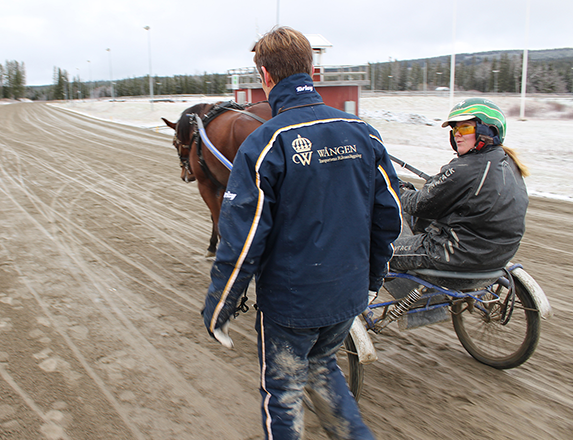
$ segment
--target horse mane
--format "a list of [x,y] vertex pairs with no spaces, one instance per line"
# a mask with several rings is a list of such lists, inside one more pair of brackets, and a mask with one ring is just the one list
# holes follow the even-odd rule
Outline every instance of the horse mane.
[[189,145],[191,141],[191,136],[192,134],[190,120],[188,114],[198,114],[202,118],[213,106],[213,104],[201,103],[188,108],[182,112],[179,120],[177,123],[176,135],[180,142],[184,144]]

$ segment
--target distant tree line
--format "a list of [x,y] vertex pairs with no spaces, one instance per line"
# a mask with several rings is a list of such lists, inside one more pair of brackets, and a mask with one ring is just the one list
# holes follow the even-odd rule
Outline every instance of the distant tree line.
[[[382,63],[370,63],[371,89],[376,90],[399,91],[412,91],[433,90],[442,87],[450,87],[450,61],[448,56],[424,60],[401,61],[395,60]],[[522,64],[523,56],[502,52],[498,56],[488,57],[463,57],[460,63],[456,62],[455,79],[455,89],[463,91],[495,92],[504,92],[517,93],[521,91]],[[527,93],[573,93],[573,56],[561,59],[547,60],[528,60],[528,72]]]
[[[112,97],[112,92],[114,98],[122,97],[145,96],[150,96],[149,83],[149,75],[141,77],[113,80],[113,91],[111,81],[81,81],[79,76],[71,77],[67,71],[55,66],[53,76],[53,84],[49,86],[37,86],[29,89],[28,98],[36,100],[57,100]],[[227,79],[227,74],[211,74],[205,73],[201,75],[178,75],[171,77],[165,77],[153,76],[153,82],[154,96],[161,95],[196,94],[222,94],[227,93],[226,85]]]
[[0,98],[17,99],[25,97],[26,91],[26,80],[25,67],[24,63],[12,60],[13,61],[6,61],[4,65],[0,64]]
[[[149,76],[113,80],[113,86],[110,81],[82,81],[79,76],[72,77],[66,70],[54,67],[53,85],[25,87],[25,65],[16,61],[7,61],[3,67],[0,63],[0,97],[17,99],[23,97],[35,100],[55,100],[110,97],[149,96]],[[455,89],[460,91],[499,92],[519,93],[521,89],[522,61],[523,55],[522,51],[499,51],[495,52],[456,55]],[[386,62],[369,64],[370,89],[386,91],[421,91],[450,86],[450,56],[443,56],[428,59],[403,61],[393,60]],[[554,49],[529,52],[527,93],[573,93],[573,49]],[[227,74],[205,74],[164,77],[154,76],[154,95],[205,94],[223,94],[228,92],[227,85],[229,79]]]

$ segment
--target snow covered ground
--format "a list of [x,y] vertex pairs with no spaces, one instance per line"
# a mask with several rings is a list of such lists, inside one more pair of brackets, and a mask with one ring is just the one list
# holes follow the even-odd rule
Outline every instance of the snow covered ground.
[[[487,96],[503,110],[507,118],[507,133],[505,145],[516,148],[532,174],[526,180],[530,195],[541,196],[573,201],[573,100],[573,96],[552,96],[526,97],[525,120],[519,120],[520,96]],[[389,153],[430,174],[436,173],[441,166],[453,158],[453,151],[449,145],[448,130],[441,127],[441,122],[447,116],[450,106],[449,95],[420,95],[393,94],[377,95],[364,94],[359,101],[360,116],[380,131]],[[183,110],[197,103],[230,100],[229,96],[177,96],[164,98],[169,100],[151,103],[145,98],[113,102],[106,100],[88,100],[56,104],[65,108],[102,119],[151,129],[172,134],[172,130],[163,124],[161,117],[176,122]],[[454,98],[454,104],[472,95],[460,94]],[[405,176],[412,176],[407,170],[397,169],[398,173]]]

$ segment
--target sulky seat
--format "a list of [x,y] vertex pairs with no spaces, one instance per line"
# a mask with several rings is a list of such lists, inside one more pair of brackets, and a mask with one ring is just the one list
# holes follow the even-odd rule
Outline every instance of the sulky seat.
[[482,288],[492,284],[506,274],[502,269],[487,271],[447,271],[423,268],[425,269],[414,269],[407,272],[433,284],[452,290],[469,290]]

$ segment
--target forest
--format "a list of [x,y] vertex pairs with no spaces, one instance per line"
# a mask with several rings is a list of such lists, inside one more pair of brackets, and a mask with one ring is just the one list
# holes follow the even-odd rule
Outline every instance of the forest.
[[[473,54],[456,54],[455,85],[456,90],[465,91],[472,90],[487,93],[520,93],[524,51],[493,51]],[[451,56],[443,56],[422,60],[399,61],[393,60],[383,63],[370,64],[371,85],[374,90],[416,91],[433,89],[450,86],[450,76]],[[573,93],[573,49],[552,49],[554,50],[529,51],[527,71],[527,93]]]
[[[55,100],[132,96],[150,96],[150,85],[149,76],[99,81],[84,81],[61,68],[54,67],[52,84],[43,86],[26,86],[25,63],[16,61],[6,61],[4,65],[0,64],[0,98],[10,99]],[[508,50],[455,55],[455,89],[459,91],[475,91],[487,93],[520,93],[523,62],[523,51]],[[417,91],[446,90],[450,84],[451,55],[424,59],[399,61],[391,58],[388,62],[370,63],[365,66],[369,75],[369,85],[363,86],[365,90],[384,91]],[[573,48],[532,51],[528,52],[527,93],[573,93]],[[206,73],[193,75],[153,76],[154,96],[190,94],[224,94],[229,92],[230,77],[228,73]]]

